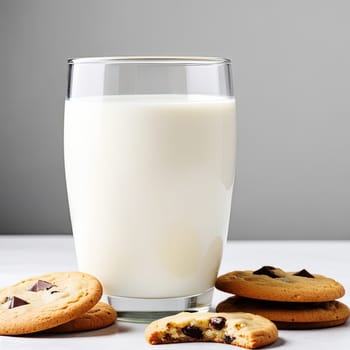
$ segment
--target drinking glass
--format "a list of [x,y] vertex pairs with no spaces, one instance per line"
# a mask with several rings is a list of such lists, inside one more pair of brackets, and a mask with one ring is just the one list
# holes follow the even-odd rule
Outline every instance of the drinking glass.
[[147,321],[181,311],[204,311],[209,309],[212,300],[213,288],[221,260],[223,247],[227,237],[234,177],[236,140],[235,123],[235,102],[231,79],[231,63],[229,59],[205,57],[102,57],[69,59],[68,64],[68,87],[65,105],[64,142],[66,181],[73,234],[79,269],[96,276],[103,284],[105,298],[118,311],[119,319],[140,322]]

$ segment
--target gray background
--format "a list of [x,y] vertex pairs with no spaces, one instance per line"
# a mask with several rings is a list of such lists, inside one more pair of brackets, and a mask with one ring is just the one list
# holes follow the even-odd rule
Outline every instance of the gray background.
[[195,55],[226,56],[232,58],[238,118],[238,162],[230,229],[231,239],[350,239],[350,215],[349,211],[350,189],[350,100],[349,96],[350,68],[350,2],[335,0],[252,1],[222,0],[154,0],[142,1],[102,0],[98,1],[0,0],[0,233],[71,233],[66,193],[63,162],[63,110],[66,80],[66,60],[71,57],[115,55]]

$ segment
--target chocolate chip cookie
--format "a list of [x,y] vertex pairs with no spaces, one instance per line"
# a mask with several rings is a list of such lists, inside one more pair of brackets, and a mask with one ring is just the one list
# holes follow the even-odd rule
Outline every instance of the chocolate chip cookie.
[[79,272],[57,272],[29,278],[7,288],[0,289],[0,335],[16,335],[32,333],[44,330],[69,322],[83,314],[92,308],[99,300],[102,294],[102,287],[100,282],[94,277],[85,273]]
[[266,318],[248,313],[215,313],[203,312],[193,313],[183,312],[176,315],[163,318],[152,322],[145,330],[145,338],[151,344],[160,344],[190,342],[209,342],[224,343],[249,348],[257,348],[274,342],[278,337],[278,332],[276,326]]
[[316,274],[312,274],[304,269],[297,272],[286,272],[281,269],[270,266],[265,266],[260,269],[255,271],[248,270],[244,271],[233,271],[218,277],[215,285],[219,290],[245,297],[256,299],[268,300],[286,302],[324,302],[333,300],[342,297],[345,293],[344,287],[338,282],[330,278]]
[[103,302],[98,302],[97,304],[84,314],[69,322],[47,330],[45,333],[55,333],[53,334],[62,333],[68,333],[95,330],[106,327],[114,323],[117,318],[117,312],[109,305]]
[[335,300],[326,302],[314,303],[277,302],[259,300],[234,296],[223,301],[217,305],[216,312],[248,312],[260,315],[269,319],[275,323],[279,329],[301,329],[322,328],[340,325],[346,322],[350,315],[350,309],[344,304]]

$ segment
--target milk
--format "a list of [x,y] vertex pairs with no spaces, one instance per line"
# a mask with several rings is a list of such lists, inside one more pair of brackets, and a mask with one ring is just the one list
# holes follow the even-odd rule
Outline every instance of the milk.
[[227,237],[234,173],[235,141],[235,100],[229,98],[195,95],[126,95],[83,98],[75,98],[65,102],[65,157],[66,177],[70,210],[79,269],[97,276],[102,281],[105,293],[117,296],[157,298],[184,296],[203,292],[213,286],[221,260],[223,244]]

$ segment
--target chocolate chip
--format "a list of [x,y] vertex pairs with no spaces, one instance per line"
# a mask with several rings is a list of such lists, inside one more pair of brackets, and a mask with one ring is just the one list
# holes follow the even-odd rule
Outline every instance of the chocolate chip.
[[10,302],[8,309],[12,309],[23,305],[29,304],[28,302],[18,297],[14,296],[9,298]]
[[42,280],[38,280],[29,290],[35,292],[37,292],[43,290],[48,290],[53,287],[54,287],[54,285],[48,282]]
[[296,276],[297,276],[309,278],[313,278],[315,277],[306,270],[307,269],[303,269],[300,271],[293,274]]
[[197,339],[201,339],[203,335],[202,332],[202,331],[200,328],[193,325],[189,325],[183,328],[182,327],[182,332],[187,336]]
[[225,326],[226,320],[224,317],[212,317],[209,322],[212,327],[217,330],[220,330]]
[[258,275],[264,275],[268,276],[272,278],[279,278],[279,276],[275,274],[273,270],[277,269],[276,268],[271,266],[264,266],[258,270],[254,271],[253,274]]
[[231,344],[235,338],[234,336],[225,335],[224,338],[224,342],[227,344]]
[[173,340],[171,335],[167,333],[165,333],[163,337],[163,341],[168,342],[166,343],[171,343],[172,341]]

